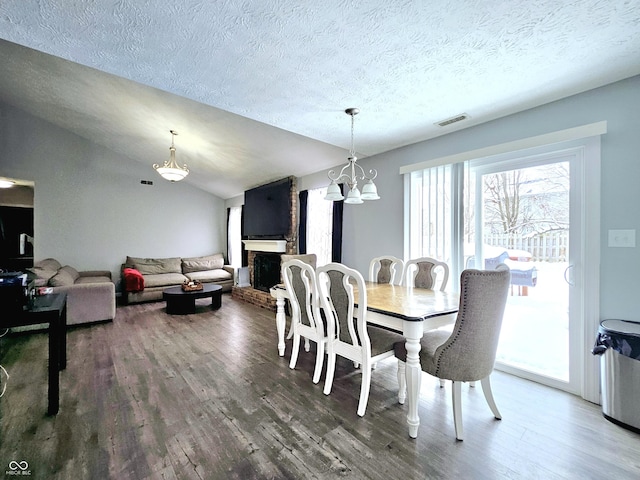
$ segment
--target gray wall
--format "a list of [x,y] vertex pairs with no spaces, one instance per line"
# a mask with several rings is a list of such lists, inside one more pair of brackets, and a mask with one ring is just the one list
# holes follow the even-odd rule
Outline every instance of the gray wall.
[[[360,205],[345,205],[343,249],[343,262],[363,272],[367,272],[370,258],[389,253],[403,258],[403,182],[399,172],[400,167],[453,154],[605,120],[608,122],[608,133],[602,136],[601,223],[601,318],[623,318],[640,320],[636,298],[640,283],[636,270],[640,268],[640,252],[638,248],[611,248],[607,246],[608,229],[636,229],[640,248],[640,187],[640,76],[638,76],[517,114],[362,160],[362,166],[378,169],[379,175],[376,181],[381,200]],[[321,183],[316,176],[301,179],[298,185],[315,186],[327,184],[326,173]]]
[[[5,104],[0,104],[0,144],[3,150],[0,159],[0,175],[35,182],[35,260],[52,257],[79,270],[96,269],[111,270],[115,280],[119,280],[121,264],[127,256],[156,257],[190,257],[226,251],[226,213],[222,199],[182,182],[173,184],[164,180],[150,167],[161,159],[156,152],[149,152],[149,165],[138,164],[114,152]],[[153,181],[153,186],[141,185],[141,179]]]
[[[223,200],[183,183],[171,184],[160,179],[150,166],[157,158],[150,152],[149,166],[135,164],[106,149],[8,106],[0,104],[0,144],[3,148],[0,164],[0,175],[35,181],[35,209],[36,259],[52,256],[81,269],[106,268],[118,274],[120,264],[126,256],[195,256],[226,250],[225,229],[226,212]],[[639,248],[611,248],[607,246],[607,230],[612,229],[640,229],[640,216],[636,211],[640,198],[640,77],[635,77],[517,114],[362,160],[362,165],[379,169],[377,184],[382,200],[357,206],[345,206],[343,262],[366,273],[370,258],[384,253],[403,257],[403,182],[398,168],[409,164],[604,120],[608,121],[608,133],[602,137],[601,266],[601,316],[640,319],[634,299],[640,283],[634,270],[640,267]],[[328,184],[325,171],[298,180],[299,190]],[[140,186],[140,179],[153,179],[154,187]],[[228,203],[241,204],[239,197]]]

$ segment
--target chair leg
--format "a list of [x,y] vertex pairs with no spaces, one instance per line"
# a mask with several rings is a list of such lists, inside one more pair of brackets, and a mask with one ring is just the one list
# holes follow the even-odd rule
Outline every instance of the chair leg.
[[364,416],[368,402],[368,398],[370,390],[371,376],[371,366],[368,362],[364,362],[362,369],[362,376],[361,389],[358,407],[357,413],[360,417]]
[[457,381],[453,381],[452,395],[453,403],[454,426],[455,426],[456,439],[462,441],[463,439],[462,410],[461,412],[461,386],[462,382]]
[[315,367],[313,378],[313,383],[316,384],[319,382],[323,364],[325,351],[325,342],[321,341],[317,341],[317,347]]
[[296,333],[294,333],[293,339],[293,343],[292,348],[291,357],[289,365],[290,369],[294,369],[296,365],[299,352],[300,340],[300,335]]
[[496,419],[502,419],[501,415],[498,409],[493,396],[490,383],[490,376],[488,376],[481,380],[481,384],[484,395],[487,402],[493,414]]
[[326,396],[330,394],[335,371],[336,355],[332,348],[328,347],[327,354],[328,358],[327,363],[327,370],[325,379],[325,383],[323,392]]
[[398,393],[398,400],[399,404],[404,404],[406,399],[406,363],[398,359],[398,366],[397,375],[399,388]]

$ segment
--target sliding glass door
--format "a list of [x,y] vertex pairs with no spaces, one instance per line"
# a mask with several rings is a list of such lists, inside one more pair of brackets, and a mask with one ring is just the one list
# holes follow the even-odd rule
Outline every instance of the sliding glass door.
[[457,279],[464,268],[493,268],[499,263],[505,263],[512,269],[512,281],[498,349],[496,368],[581,395],[592,401],[597,401],[597,376],[589,362],[588,344],[593,341],[593,325],[598,313],[594,301],[597,295],[597,242],[593,239],[598,235],[599,141],[584,140],[443,165],[409,172],[405,178],[408,193],[406,221],[408,229],[405,258],[432,256],[448,263],[451,271],[449,290],[458,290]]
[[579,199],[581,195],[571,195],[571,180],[572,164],[579,160],[576,152],[559,153],[477,165],[473,167],[475,182],[475,226],[479,234],[475,236],[474,252],[481,252],[474,257],[482,260],[478,264],[490,269],[499,263],[506,263],[512,271],[512,280],[501,332],[496,362],[498,368],[544,383],[554,385],[570,391],[578,391],[577,375],[571,375],[580,367],[571,364],[579,358],[572,354],[572,337],[577,337],[579,319],[571,309],[571,298],[577,286],[571,283],[574,253],[580,257],[580,252],[572,252],[571,235],[579,235],[571,225],[571,201]]

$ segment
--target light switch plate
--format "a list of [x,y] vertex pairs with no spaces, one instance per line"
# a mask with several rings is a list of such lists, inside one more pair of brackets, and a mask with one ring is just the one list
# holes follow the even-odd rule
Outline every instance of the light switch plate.
[[628,230],[609,230],[608,247],[623,247],[632,248],[636,246],[635,235],[637,230],[633,229]]

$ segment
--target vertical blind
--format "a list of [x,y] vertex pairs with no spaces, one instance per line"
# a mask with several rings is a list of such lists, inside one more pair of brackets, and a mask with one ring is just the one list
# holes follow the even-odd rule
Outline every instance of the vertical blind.
[[409,227],[408,258],[432,257],[447,263],[452,271],[452,278],[457,278],[462,269],[462,245],[471,238],[468,237],[474,225],[465,224],[465,213],[470,205],[463,200],[469,197],[468,178],[468,167],[466,162],[436,166],[408,173],[409,179]]

